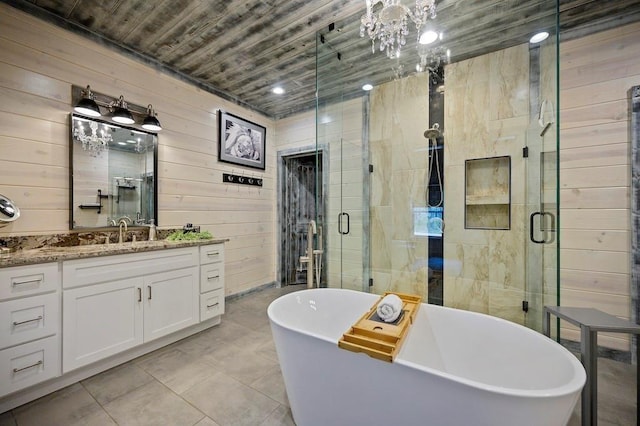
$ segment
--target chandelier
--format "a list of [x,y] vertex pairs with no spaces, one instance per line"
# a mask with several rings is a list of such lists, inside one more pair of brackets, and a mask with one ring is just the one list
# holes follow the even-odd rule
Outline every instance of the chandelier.
[[416,71],[421,72],[425,71],[434,72],[440,67],[449,63],[450,61],[450,50],[443,46],[431,47],[420,43],[417,48],[420,61],[416,66]]
[[[364,38],[365,30],[372,42],[372,52],[375,52],[375,44],[379,41],[379,51],[386,51],[388,58],[397,58],[400,53],[401,47],[406,44],[406,37],[409,33],[408,26],[409,18],[415,24],[419,38],[421,29],[428,19],[435,19],[436,13],[435,0],[416,0],[414,9],[410,9],[401,3],[401,0],[366,0],[367,12],[361,17],[360,36]],[[377,14],[373,11],[379,2],[383,5]]]
[[74,138],[82,143],[82,146],[85,151],[89,151],[92,156],[98,156],[104,151],[108,151],[108,145],[112,140],[111,133],[103,128],[102,130],[98,131],[98,123],[91,120],[89,126],[91,131],[90,134],[86,134],[84,126],[80,124],[75,128],[73,134]]

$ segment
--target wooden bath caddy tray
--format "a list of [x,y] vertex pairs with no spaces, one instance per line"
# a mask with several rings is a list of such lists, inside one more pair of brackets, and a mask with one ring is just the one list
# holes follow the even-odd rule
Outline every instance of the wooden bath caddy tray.
[[[363,352],[374,358],[389,362],[392,362],[402,344],[420,306],[422,298],[418,296],[392,292],[386,292],[343,336],[338,343],[339,347],[354,352]],[[378,319],[376,309],[378,304],[387,294],[395,294],[403,301],[402,315],[393,323],[386,323]]]

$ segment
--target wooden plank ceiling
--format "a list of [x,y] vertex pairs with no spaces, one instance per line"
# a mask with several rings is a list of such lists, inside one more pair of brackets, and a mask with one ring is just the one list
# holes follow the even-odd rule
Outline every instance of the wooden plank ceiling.
[[[359,38],[359,21],[364,9],[364,0],[37,0],[1,0],[8,4],[87,37],[112,46],[147,63],[197,85],[206,90],[276,119],[315,107],[316,77],[316,37],[323,70],[332,69],[319,83],[324,93],[337,97],[345,95],[345,86],[359,85],[361,81],[382,82],[400,73],[404,75],[413,72],[418,61],[413,24],[401,61],[391,60],[379,52],[372,54],[370,41]],[[446,36],[442,45],[451,51],[451,61],[457,61],[524,42],[536,31],[542,28],[553,31],[555,23],[555,0],[439,0],[436,23]],[[600,29],[640,19],[640,0],[560,0],[561,35],[580,28]],[[276,84],[285,87],[286,95],[277,96],[270,91]]]

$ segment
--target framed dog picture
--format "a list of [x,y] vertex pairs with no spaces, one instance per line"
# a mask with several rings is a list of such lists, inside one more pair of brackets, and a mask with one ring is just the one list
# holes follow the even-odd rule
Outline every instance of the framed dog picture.
[[229,113],[219,110],[218,113],[219,151],[219,160],[224,162],[265,170],[266,128],[257,124],[244,119]]

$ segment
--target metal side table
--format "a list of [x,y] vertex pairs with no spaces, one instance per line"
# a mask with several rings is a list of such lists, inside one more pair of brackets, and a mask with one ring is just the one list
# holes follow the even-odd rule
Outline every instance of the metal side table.
[[[586,382],[581,394],[582,400],[581,414],[582,418],[582,425],[597,425],[597,332],[629,333],[640,335],[640,325],[631,322],[592,308],[545,306],[544,310],[543,331],[546,336],[550,336],[550,314],[555,316],[579,327],[581,334],[581,361],[586,371]],[[637,409],[640,408],[640,367],[637,371]],[[637,347],[637,360],[640,360],[640,346]]]

